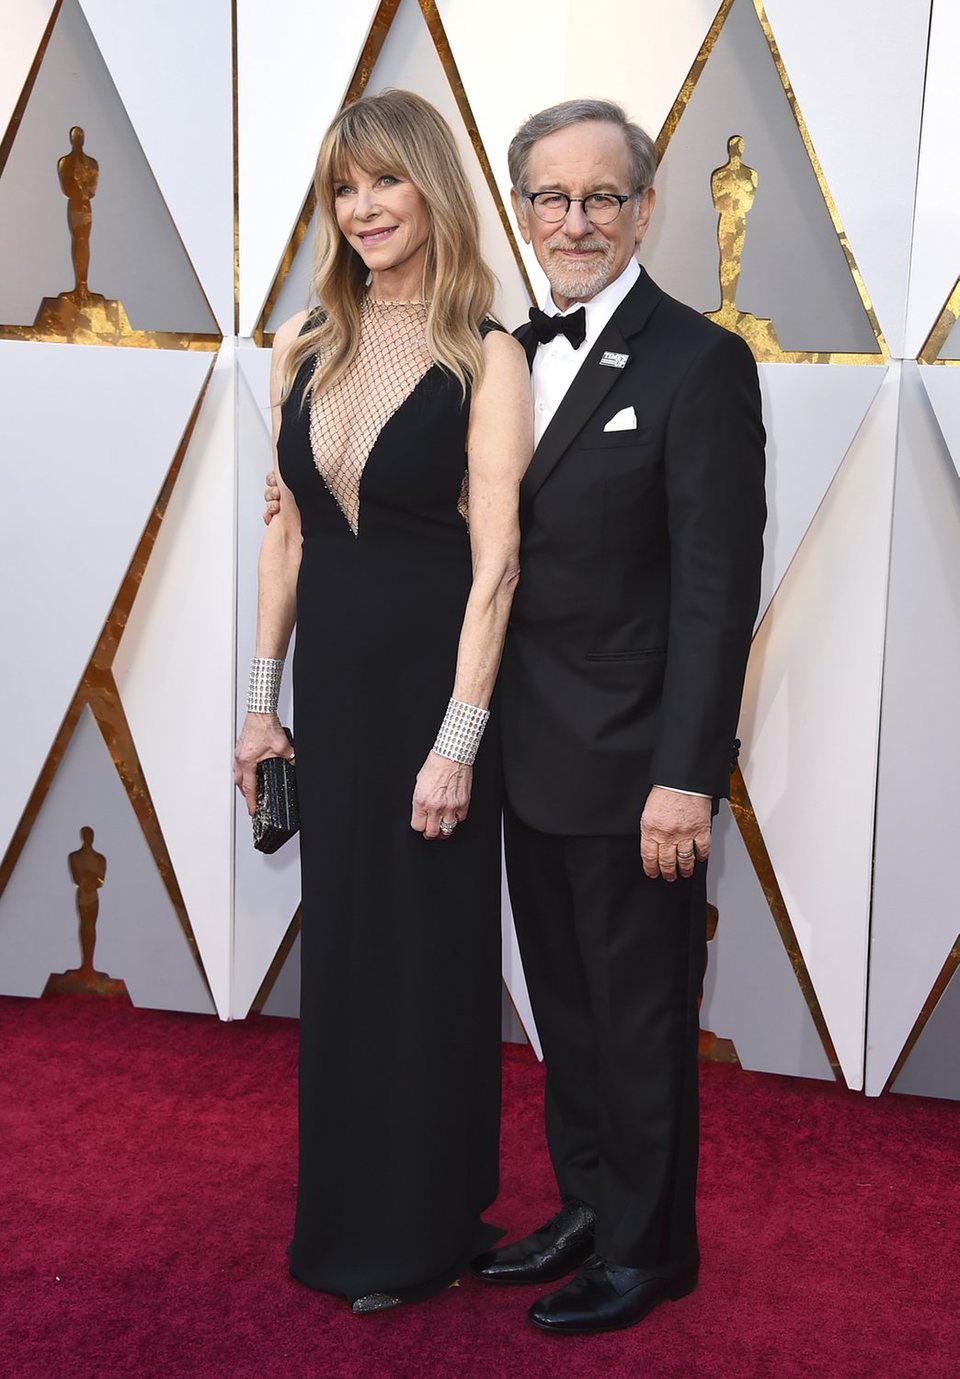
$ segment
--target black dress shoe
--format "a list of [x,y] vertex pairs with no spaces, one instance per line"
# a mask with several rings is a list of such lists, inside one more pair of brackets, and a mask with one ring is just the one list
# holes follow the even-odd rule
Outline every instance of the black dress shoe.
[[472,1274],[483,1281],[494,1283],[532,1284],[556,1281],[569,1273],[591,1255],[594,1243],[595,1213],[587,1204],[575,1198],[568,1198],[559,1212],[537,1231],[521,1240],[478,1256],[471,1265]]
[[542,1329],[559,1333],[583,1333],[622,1329],[638,1323],[659,1303],[684,1297],[696,1288],[699,1264],[697,1260],[683,1269],[653,1276],[650,1271],[612,1264],[594,1255],[582,1268],[577,1276],[562,1288],[539,1299],[529,1310],[530,1321]]

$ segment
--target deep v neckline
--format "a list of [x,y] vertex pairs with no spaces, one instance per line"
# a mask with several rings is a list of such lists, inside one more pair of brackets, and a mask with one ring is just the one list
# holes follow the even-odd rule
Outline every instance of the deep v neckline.
[[361,305],[361,330],[357,351],[347,371],[310,401],[308,431],[314,463],[323,484],[340,509],[355,538],[359,536],[364,474],[383,431],[412,397],[435,365],[426,348],[425,333],[426,303],[383,303],[365,297]]

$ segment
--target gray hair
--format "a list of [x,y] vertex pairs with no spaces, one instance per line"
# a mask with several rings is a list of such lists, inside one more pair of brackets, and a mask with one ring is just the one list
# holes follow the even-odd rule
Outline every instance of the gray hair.
[[650,136],[638,125],[630,121],[622,107],[613,102],[596,99],[577,99],[563,102],[530,116],[520,127],[510,144],[508,152],[508,164],[512,185],[521,194],[525,193],[530,156],[534,145],[540,140],[560,130],[582,122],[595,121],[613,124],[622,129],[632,160],[632,190],[640,191],[653,185],[657,164],[656,148]]

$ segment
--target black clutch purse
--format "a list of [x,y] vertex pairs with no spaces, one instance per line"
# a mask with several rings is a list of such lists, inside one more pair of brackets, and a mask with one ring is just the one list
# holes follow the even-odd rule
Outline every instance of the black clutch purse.
[[[272,757],[259,762],[256,769],[257,795],[255,812],[252,818],[254,847],[262,853],[272,854],[297,833],[300,825],[295,766],[285,757]],[[288,728],[283,729],[292,745],[293,739]]]

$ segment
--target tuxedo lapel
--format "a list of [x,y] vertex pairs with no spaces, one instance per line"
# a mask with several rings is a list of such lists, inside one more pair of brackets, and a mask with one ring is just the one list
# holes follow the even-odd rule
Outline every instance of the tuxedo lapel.
[[[596,341],[542,436],[521,483],[521,502],[525,509],[565,452],[569,449],[613,385],[622,374],[622,368],[601,364],[606,353],[628,356],[624,367],[629,368],[633,353],[629,339],[642,331],[663,294],[644,271]],[[529,328],[522,328],[517,334],[532,363],[537,341]]]

